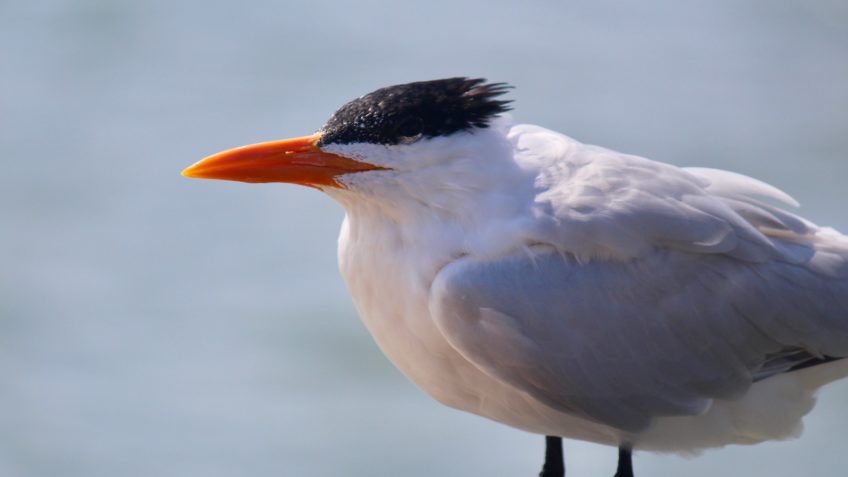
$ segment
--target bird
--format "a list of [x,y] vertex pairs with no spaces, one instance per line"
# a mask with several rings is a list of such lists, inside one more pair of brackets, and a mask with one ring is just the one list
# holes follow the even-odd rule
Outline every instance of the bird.
[[788,210],[799,205],[790,195],[762,181],[726,170],[676,166],[583,143],[549,129],[513,120],[509,85],[466,76],[386,86],[345,103],[315,134],[234,148],[207,157],[182,171],[186,177],[261,183],[292,183],[319,189],[345,208],[338,245],[339,268],[359,316],[383,353],[407,378],[440,403],[545,437],[545,458],[540,477],[564,476],[562,438],[582,440],[618,448],[617,477],[633,477],[633,451],[691,453],[705,449],[796,437],[820,387],[848,375],[848,237],[829,227],[821,227]]

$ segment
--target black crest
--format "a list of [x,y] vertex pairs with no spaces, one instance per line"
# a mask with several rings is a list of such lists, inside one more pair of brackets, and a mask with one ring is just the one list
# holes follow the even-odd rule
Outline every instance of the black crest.
[[378,144],[407,144],[422,138],[444,136],[473,128],[486,128],[493,116],[508,110],[510,101],[495,99],[511,87],[503,83],[486,84],[485,79],[473,79],[459,77],[446,79],[410,83],[382,88],[345,104],[333,115],[321,130],[323,134],[319,144],[373,143]]

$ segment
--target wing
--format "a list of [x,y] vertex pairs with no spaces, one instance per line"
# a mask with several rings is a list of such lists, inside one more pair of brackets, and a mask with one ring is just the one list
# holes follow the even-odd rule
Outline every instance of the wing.
[[645,428],[653,417],[702,413],[714,398],[732,399],[744,393],[762,370],[778,356],[786,358],[792,348],[816,356],[848,356],[848,282],[821,275],[797,265],[779,262],[752,265],[724,255],[699,255],[673,250],[660,250],[647,257],[627,262],[609,261],[584,264],[556,252],[542,250],[532,257],[516,256],[489,262],[462,257],[441,270],[431,289],[430,310],[438,326],[452,346],[484,372],[523,391],[551,407],[632,432]]
[[526,227],[527,256],[476,259],[468,255],[442,268],[431,287],[430,308],[435,321],[451,345],[483,371],[557,409],[630,431],[642,429],[656,416],[697,414],[706,410],[715,398],[731,399],[744,394],[753,381],[811,363],[811,359],[848,356],[848,239],[831,229],[821,228],[784,210],[759,202],[757,196],[793,204],[793,199],[772,186],[738,174],[708,169],[684,169],[583,144],[539,127],[517,125],[510,133],[520,168],[538,170],[532,227]]
[[[740,174],[705,168],[682,168],[581,143],[555,132],[534,126],[518,125],[508,133],[515,150],[515,158],[520,166],[538,171],[535,183],[538,190],[531,212],[536,220],[531,238],[533,242],[549,244],[582,260],[601,259],[627,259],[645,256],[658,247],[698,253],[720,253],[751,262],[763,262],[776,259],[801,263],[833,276],[848,275],[848,240],[790,213],[759,201],[763,198],[792,205],[798,205],[790,196],[772,186]],[[807,245],[818,237],[826,237],[813,248]]]

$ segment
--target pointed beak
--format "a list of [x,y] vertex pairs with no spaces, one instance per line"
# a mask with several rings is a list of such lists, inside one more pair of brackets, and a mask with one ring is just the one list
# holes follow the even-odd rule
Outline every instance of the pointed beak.
[[248,145],[224,151],[207,157],[182,171],[183,176],[194,178],[229,180],[253,183],[280,182],[292,183],[315,187],[325,186],[342,187],[335,179],[341,175],[350,173],[384,169],[383,168],[323,151],[316,145],[322,134],[316,133],[315,135]]

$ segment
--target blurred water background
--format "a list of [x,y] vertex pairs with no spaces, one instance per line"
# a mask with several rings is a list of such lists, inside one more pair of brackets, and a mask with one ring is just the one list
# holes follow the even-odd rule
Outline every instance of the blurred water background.
[[[769,181],[796,196],[809,218],[847,231],[848,123],[848,4],[840,0],[758,0],[509,2],[505,1],[218,2],[214,1],[0,0],[0,476],[343,476],[534,475],[541,463],[543,439],[443,407],[422,394],[383,358],[358,320],[336,270],[335,243],[342,212],[331,200],[308,188],[185,180],[178,171],[209,153],[246,143],[312,133],[340,104],[383,85],[458,75],[481,76],[514,84],[515,118],[560,130],[578,139],[673,163],[728,168]],[[650,476],[833,475],[843,468],[848,428],[848,382],[826,388],[801,440],[711,451],[693,459],[637,453],[637,473]],[[570,441],[565,445],[570,476],[612,475],[614,449]]]

